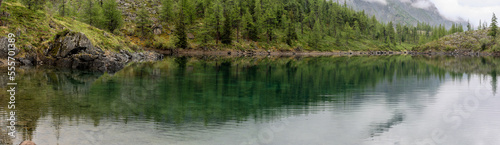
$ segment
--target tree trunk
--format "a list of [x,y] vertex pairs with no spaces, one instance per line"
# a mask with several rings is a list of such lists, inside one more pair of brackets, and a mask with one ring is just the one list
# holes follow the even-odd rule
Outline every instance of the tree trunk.
[[239,32],[240,24],[238,24],[237,27],[237,32],[236,36],[237,38],[237,42],[239,42]]

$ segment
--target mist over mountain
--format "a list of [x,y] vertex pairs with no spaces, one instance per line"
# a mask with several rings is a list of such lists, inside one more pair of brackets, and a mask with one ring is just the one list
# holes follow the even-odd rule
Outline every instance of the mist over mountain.
[[[461,20],[455,22],[445,18],[439,12],[435,5],[431,1],[427,0],[346,0],[346,4],[354,9],[359,11],[364,10],[369,15],[374,15],[379,21],[386,22],[392,21],[395,23],[407,24],[416,26],[418,22],[422,22],[427,23],[431,25],[435,25],[444,24],[447,28],[451,27],[453,23],[460,23],[464,26],[466,26],[467,21]],[[338,2],[342,3],[345,1],[341,0]]]

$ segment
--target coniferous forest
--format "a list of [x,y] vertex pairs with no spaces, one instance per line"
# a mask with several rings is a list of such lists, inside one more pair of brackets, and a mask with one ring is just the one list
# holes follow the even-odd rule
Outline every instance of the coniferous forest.
[[[82,1],[70,0],[20,0],[28,9],[44,11],[62,19],[69,18],[82,22],[116,35],[123,36],[124,41],[131,41],[140,46],[159,49],[202,48],[254,49],[256,48],[286,50],[315,50],[326,51],[337,50],[342,51],[353,50],[357,51],[370,50],[407,50],[417,45],[426,43],[452,33],[464,31],[462,25],[456,24],[450,29],[446,29],[444,25],[432,26],[425,23],[419,23],[415,25],[406,25],[380,22],[373,16],[368,15],[363,11],[356,11],[341,1],[313,0],[163,0],[126,9],[119,9],[121,1],[109,0],[86,0]],[[124,11],[130,11],[137,15],[134,20],[125,22],[123,16]],[[153,29],[161,25],[164,34],[155,34]],[[154,12],[150,10],[159,10]]]

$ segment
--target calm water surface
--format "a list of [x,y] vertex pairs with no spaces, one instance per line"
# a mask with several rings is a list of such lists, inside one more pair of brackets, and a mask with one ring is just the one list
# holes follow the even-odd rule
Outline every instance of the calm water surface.
[[[17,138],[3,141],[17,144],[23,140],[30,139],[41,145],[97,144],[102,145],[163,145],[167,144],[190,145],[245,145],[250,144],[301,145],[307,144],[330,145],[394,145],[432,144],[477,145],[500,145],[500,99],[497,93],[497,73],[500,69],[499,58],[382,56],[378,57],[334,57],[169,57],[159,62],[134,63],[114,74],[107,74],[43,68],[25,68],[18,77],[17,117],[19,118]],[[7,93],[2,90],[0,100],[2,135],[6,134]],[[7,90],[5,72],[1,88]]]

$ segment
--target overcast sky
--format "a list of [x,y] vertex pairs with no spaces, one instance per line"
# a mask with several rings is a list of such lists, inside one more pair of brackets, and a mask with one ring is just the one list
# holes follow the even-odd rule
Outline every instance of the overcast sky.
[[479,25],[479,20],[486,21],[490,24],[491,18],[493,13],[497,14],[497,18],[500,13],[500,0],[429,0],[433,2],[443,16],[453,20],[457,20],[458,16],[466,20],[469,19],[471,23],[475,26]]

